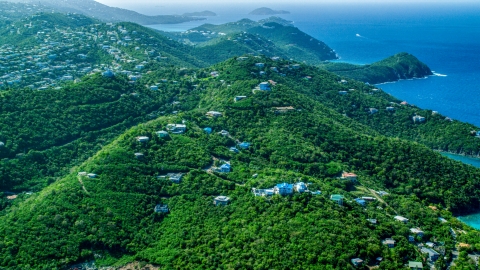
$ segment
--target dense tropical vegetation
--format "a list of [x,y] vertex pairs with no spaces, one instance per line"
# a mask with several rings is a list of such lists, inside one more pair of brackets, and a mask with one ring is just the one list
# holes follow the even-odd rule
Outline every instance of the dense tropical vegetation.
[[[273,21],[250,28],[259,33],[233,34],[195,49],[171,40],[152,30],[130,23],[97,26],[92,48],[86,48],[87,60],[98,65],[98,69],[74,81],[67,81],[43,90],[11,86],[3,88],[0,93],[0,191],[0,269],[63,269],[82,262],[94,260],[97,266],[121,266],[133,261],[153,264],[165,269],[215,268],[292,269],[353,269],[351,258],[362,258],[365,265],[378,265],[382,269],[403,269],[410,261],[427,262],[426,255],[420,252],[417,246],[431,240],[441,257],[432,265],[445,270],[459,241],[464,244],[455,267],[463,270],[473,266],[467,252],[480,250],[480,234],[455,219],[454,214],[474,211],[480,208],[480,170],[443,157],[436,150],[478,155],[480,140],[471,134],[475,127],[405,103],[368,84],[332,73],[324,69],[290,60],[281,42],[260,37],[262,29],[273,29]],[[255,197],[251,188],[270,188],[279,183],[294,183],[307,182],[309,190],[321,193],[298,193],[288,196]],[[116,44],[99,38],[104,32],[121,39],[117,31],[127,32],[132,41],[128,46],[120,45],[127,61],[119,68],[115,56],[101,47]],[[396,56],[407,60],[397,68],[415,76],[417,60],[405,54]],[[281,58],[248,54],[250,49],[269,45]],[[170,124],[186,124],[186,133],[161,135]],[[230,196],[230,203],[224,207],[212,204],[218,195]],[[358,174],[358,181],[340,179],[343,171]],[[216,169],[226,162],[232,166],[231,173],[221,173]],[[169,180],[168,173],[183,173],[179,184]],[[217,48],[220,56],[209,59],[205,48]],[[244,49],[244,56],[226,59],[239,51],[228,52],[227,48]],[[153,210],[158,205],[168,204],[168,213],[158,213]],[[411,228],[422,228],[424,235],[411,238]],[[62,17],[42,15],[45,22],[66,20]],[[329,198],[335,194],[344,196],[343,206]],[[395,240],[395,248],[389,248],[381,242],[387,238]],[[269,82],[270,91],[261,91],[258,87],[261,82]],[[380,65],[395,66],[397,62],[391,57]],[[68,54],[57,53],[58,62],[68,60]],[[398,215],[409,218],[406,224],[393,219]],[[361,197],[372,197],[363,205],[354,200]],[[219,118],[205,115],[210,111],[221,112]],[[251,39],[251,45],[238,44],[240,39]],[[414,115],[425,117],[423,122],[414,122]],[[385,191],[389,194],[381,197],[374,191]],[[115,73],[104,72],[115,64]],[[78,25],[85,31],[90,31],[88,25]],[[242,148],[241,142],[249,142],[250,146]],[[310,52],[298,54],[308,58]]]

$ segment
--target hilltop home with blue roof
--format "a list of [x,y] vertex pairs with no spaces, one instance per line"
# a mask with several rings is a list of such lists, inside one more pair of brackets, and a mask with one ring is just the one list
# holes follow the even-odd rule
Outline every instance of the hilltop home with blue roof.
[[283,196],[288,195],[294,194],[293,193],[293,186],[292,184],[284,183],[280,183],[282,184],[277,184],[274,188],[275,195],[276,194],[278,194]]
[[330,199],[339,204],[339,205],[343,205],[344,196],[339,194],[334,194],[330,196]]
[[212,132],[212,128],[208,127],[207,127],[203,129],[207,134],[211,134]]
[[250,145],[250,143],[246,142],[242,142],[240,145],[239,143],[239,147],[243,149],[248,149]]
[[226,163],[222,165],[221,165],[219,169],[219,172],[225,173],[229,173],[231,170],[231,165],[227,163]]
[[259,84],[259,86],[260,90],[265,91],[271,90],[270,87],[269,83],[267,82],[263,82]]
[[366,202],[365,200],[360,198],[356,198],[355,201],[362,206],[365,206]]

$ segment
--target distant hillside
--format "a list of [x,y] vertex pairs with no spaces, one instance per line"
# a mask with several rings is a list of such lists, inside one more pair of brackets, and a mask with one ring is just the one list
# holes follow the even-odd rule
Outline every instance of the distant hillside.
[[[203,20],[203,18],[171,15],[165,15],[147,16],[130,10],[112,7],[100,3],[93,0],[70,0],[66,1],[48,0],[42,0],[39,4],[44,5],[57,12],[64,12],[79,13],[107,22],[115,22],[126,21],[138,23],[143,25],[158,24],[172,24],[198,20]],[[40,1],[30,0],[26,0],[22,1],[18,0],[8,0],[11,2],[18,2],[34,4],[38,4]]]
[[274,10],[266,7],[262,7],[254,10],[249,13],[251,15],[269,15],[286,14],[290,14],[290,12],[282,10]]
[[186,17],[193,16],[200,17],[217,16],[217,14],[211,11],[206,11],[208,10],[200,12],[184,13],[183,16],[188,16]]
[[420,61],[413,55],[406,53],[400,53],[369,65],[356,65],[345,63],[330,63],[321,65],[321,67],[336,74],[357,80],[374,84],[379,83],[397,81],[401,79],[422,78],[433,74],[428,66]]
[[[252,48],[248,51],[234,49],[239,45],[236,45],[227,51],[229,51],[228,57],[220,60],[223,61],[230,57],[241,55],[248,52],[294,59],[298,61],[303,61],[309,64],[319,64],[326,60],[336,59],[336,55],[334,51],[324,43],[305,33],[292,25],[291,22],[277,17],[272,17],[267,19],[256,22],[248,19],[243,19],[239,21],[220,25],[205,24],[182,33],[161,33],[167,36],[189,45],[195,45],[198,47],[210,46],[213,50],[212,44],[218,44],[215,46],[223,46],[224,42],[228,41],[243,45]],[[263,47],[252,46],[255,42],[261,40],[265,41]],[[241,37],[241,35],[248,35],[248,37]]]

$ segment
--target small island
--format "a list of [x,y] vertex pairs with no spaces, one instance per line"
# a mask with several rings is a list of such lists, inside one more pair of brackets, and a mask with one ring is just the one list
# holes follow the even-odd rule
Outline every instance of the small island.
[[197,12],[185,13],[181,16],[194,17],[210,17],[217,16],[217,14],[211,11],[205,10],[206,11]]
[[263,7],[261,8],[256,9],[249,13],[249,15],[269,15],[286,14],[290,14],[290,12],[282,10],[273,10],[269,8]]

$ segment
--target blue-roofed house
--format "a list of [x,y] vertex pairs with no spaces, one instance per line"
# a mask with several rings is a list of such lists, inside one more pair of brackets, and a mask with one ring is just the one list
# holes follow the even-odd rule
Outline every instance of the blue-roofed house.
[[267,82],[263,82],[259,84],[259,86],[260,90],[265,91],[271,90],[270,87],[269,83]]
[[150,85],[150,90],[154,90],[154,91],[158,90],[158,86],[154,85],[152,85],[151,87]]
[[222,165],[221,165],[218,171],[222,173],[229,173],[231,170],[231,165],[227,163],[226,163]]
[[157,204],[154,209],[154,212],[159,213],[167,213],[169,212],[168,205]]
[[283,196],[288,195],[294,194],[293,193],[293,186],[292,184],[284,183],[280,183],[282,184],[277,184],[274,188],[275,195],[276,194],[278,194]]
[[207,127],[203,129],[207,134],[211,134],[212,132],[212,128],[208,127]]
[[344,196],[342,195],[336,194],[334,194],[330,196],[330,199],[339,204],[339,205],[343,205]]
[[355,201],[362,206],[365,206],[366,202],[365,200],[360,198],[356,198]]
[[250,145],[251,144],[247,142],[243,142],[239,144],[239,147],[243,149],[248,149]]

